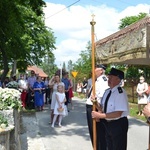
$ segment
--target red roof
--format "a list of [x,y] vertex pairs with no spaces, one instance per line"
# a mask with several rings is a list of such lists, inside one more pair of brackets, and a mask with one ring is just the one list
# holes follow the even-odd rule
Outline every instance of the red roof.
[[33,71],[41,77],[48,77],[48,76],[42,69],[37,67],[38,66],[29,66],[27,69],[28,71],[35,70]]

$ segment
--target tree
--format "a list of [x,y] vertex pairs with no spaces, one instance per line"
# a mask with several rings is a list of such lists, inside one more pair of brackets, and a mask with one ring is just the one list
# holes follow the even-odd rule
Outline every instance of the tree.
[[65,62],[63,62],[62,69],[64,69],[66,72],[66,66]]
[[144,13],[140,13],[136,16],[128,16],[120,20],[119,30],[120,29],[122,29],[132,24],[133,23],[134,23],[140,20],[146,16],[148,14]]
[[55,74],[58,69],[58,68],[54,63],[55,59],[54,56],[50,58],[50,57],[47,56],[49,55],[45,55],[44,60],[41,65],[40,67],[41,67],[46,74],[50,77],[51,77]]
[[69,76],[70,74],[73,69],[73,64],[72,60],[70,60],[69,59],[68,64]]
[[77,60],[75,64],[73,64],[73,70],[76,70],[78,73],[77,79],[83,79],[84,75],[86,77],[88,77],[92,70],[92,66],[91,62],[92,64],[91,57],[91,44],[92,43],[88,42],[86,48],[86,50],[82,50],[80,54],[80,58]]
[[[5,78],[9,70],[9,65],[15,63],[13,62],[17,62],[17,68],[19,68],[19,70],[26,70],[26,69],[28,65],[37,64],[37,65],[41,64],[43,58],[47,53],[50,58],[54,56],[53,55],[52,50],[55,49],[55,38],[51,29],[45,26],[43,16],[44,18],[43,10],[41,9],[45,6],[45,2],[42,0],[34,0],[36,1],[28,0],[21,1],[19,0],[2,0],[4,1],[0,1],[0,22],[1,20],[0,29],[0,54],[1,66],[0,66],[4,71],[2,75],[2,81]],[[7,5],[7,10],[6,8]]]

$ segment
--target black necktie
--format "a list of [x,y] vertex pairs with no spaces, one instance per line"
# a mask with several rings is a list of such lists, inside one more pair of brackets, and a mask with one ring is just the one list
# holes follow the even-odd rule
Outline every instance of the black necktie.
[[109,98],[111,94],[111,89],[107,96],[104,104],[104,113],[108,112],[107,111],[107,105]]
[[[89,91],[88,95],[88,99],[90,97],[93,89],[93,86],[92,86]],[[95,79],[95,83],[97,80],[98,79]]]
[[90,97],[93,89],[93,86],[92,86],[89,91],[88,95],[88,99]]

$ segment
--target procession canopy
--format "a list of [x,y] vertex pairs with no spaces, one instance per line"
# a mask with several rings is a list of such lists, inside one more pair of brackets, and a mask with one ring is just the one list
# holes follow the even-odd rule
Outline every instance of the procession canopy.
[[150,63],[150,17],[148,16],[146,16],[146,17],[135,23],[130,25],[127,27],[103,39],[96,42],[96,61],[103,64],[117,63],[118,64],[132,64],[139,65],[137,64],[145,65],[149,65]]

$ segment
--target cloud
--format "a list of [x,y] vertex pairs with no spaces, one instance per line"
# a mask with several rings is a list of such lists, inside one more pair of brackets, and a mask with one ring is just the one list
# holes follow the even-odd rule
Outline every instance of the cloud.
[[67,9],[65,5],[59,4],[47,3],[47,7],[45,9],[44,7],[45,17],[45,21],[46,25],[53,29],[54,33],[54,34],[57,38],[56,41],[56,45],[57,49],[53,52],[56,58],[56,64],[60,66],[60,63],[66,62],[67,63],[70,59],[74,62],[76,62],[79,57],[81,50],[86,50],[86,46],[89,40],[90,42],[91,38],[91,27],[90,22],[92,19],[91,15],[94,14],[95,16],[94,20],[96,21],[95,30],[96,39],[94,40],[99,40],[117,31],[118,31],[119,23],[121,18],[123,18],[127,16],[136,15],[140,13],[140,12],[144,12],[148,13],[150,5],[144,4],[140,4],[136,6],[130,6],[120,12],[116,9],[105,5],[94,6],[90,5],[86,5],[85,7],[77,5],[72,7],[68,8]]

